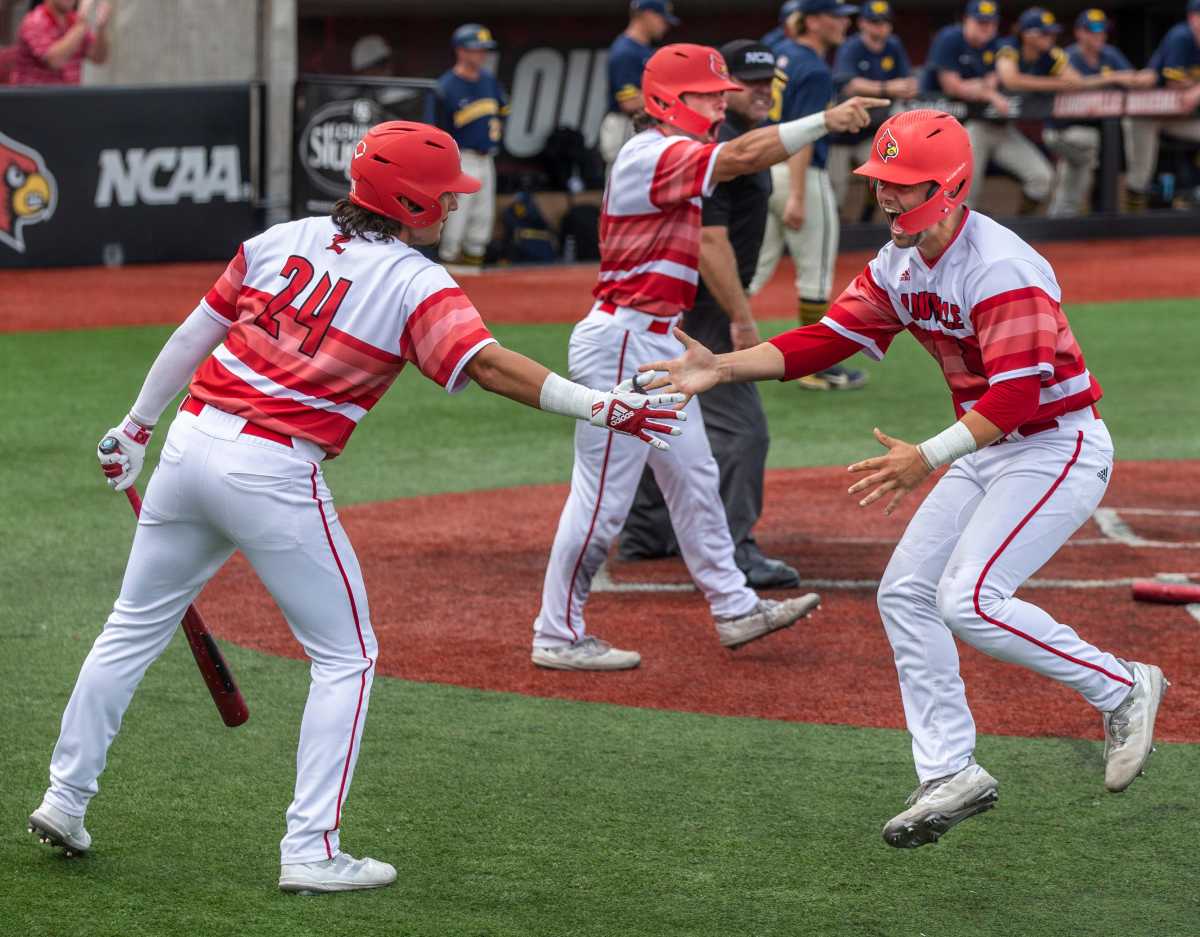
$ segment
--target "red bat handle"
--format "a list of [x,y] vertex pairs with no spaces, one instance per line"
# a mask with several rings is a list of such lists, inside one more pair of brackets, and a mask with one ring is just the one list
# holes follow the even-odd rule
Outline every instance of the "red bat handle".
[[135,487],[131,486],[124,491],[131,505],[136,517],[140,517],[142,502],[140,496]]

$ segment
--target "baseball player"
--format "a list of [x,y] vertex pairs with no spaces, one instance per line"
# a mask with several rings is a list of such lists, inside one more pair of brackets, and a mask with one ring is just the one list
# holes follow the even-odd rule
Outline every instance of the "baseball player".
[[[795,265],[799,315],[802,325],[819,321],[828,304],[840,231],[836,201],[826,168],[828,140],[822,139],[771,169],[773,189],[765,234],[749,292],[756,296],[772,277],[786,245]],[[777,103],[770,115],[774,120],[792,120],[822,111],[834,97],[832,73],[825,60],[831,50],[843,43],[850,18],[859,8],[833,0],[800,0],[797,10],[784,23],[789,37],[774,47],[781,75],[776,86]],[[843,390],[861,387],[868,378],[864,372],[837,366],[820,374],[808,375],[798,385],[809,390]]]
[[[694,305],[683,314],[683,329],[717,353],[750,347],[761,342],[745,290],[753,273],[766,222],[771,186],[769,171],[764,170],[719,183],[702,204],[699,268],[701,276]],[[706,431],[720,474],[720,493],[735,551],[735,562],[751,589],[798,587],[799,573],[784,562],[764,555],[752,533],[763,508],[764,475],[769,445],[767,421],[756,386],[730,385],[712,389],[699,397]],[[727,142],[763,124],[771,104],[775,59],[769,47],[751,40],[734,40],[719,49],[733,78],[744,89],[727,95],[727,111],[717,139]],[[645,470],[620,538],[619,555],[623,558],[657,557],[679,553],[664,499],[650,470]]]
[[[750,131],[729,142],[712,142],[726,112],[725,92],[743,90],[730,80],[725,62],[716,48],[676,43],[662,48],[647,62],[642,85],[646,114],[655,124],[632,138],[619,152],[604,193],[600,230],[601,260],[593,307],[574,328],[568,349],[571,377],[592,388],[609,388],[631,380],[636,362],[675,354],[679,347],[670,332],[681,311],[694,305],[699,272],[702,200],[721,182],[760,171],[812,144],[829,130],[858,129],[869,120],[865,108],[882,102],[855,98],[827,112]],[[583,610],[593,578],[627,514],[647,457],[612,433],[577,432],[570,492],[559,522],[544,581],[541,606],[534,623],[532,662],[545,668],[581,670],[622,670],[639,665],[639,653],[615,648],[586,632]],[[687,417],[699,423],[667,451],[648,459],[667,503],[684,560],[709,605],[722,646],[734,649],[793,623],[814,609],[820,600],[814,593],[780,602],[759,599],[733,561],[734,548],[720,498],[718,470],[706,437],[700,408],[692,402]]]
[[[1200,143],[1200,117],[1166,118],[1132,118],[1126,134],[1126,177],[1125,208],[1131,211],[1145,210],[1148,203],[1148,189],[1157,167],[1160,132],[1177,139]],[[1155,71],[1162,86],[1182,92],[1183,113],[1192,114],[1200,105],[1200,0],[1188,0],[1186,20],[1173,26],[1167,33],[1151,58],[1148,67]]]
[[[839,47],[834,58],[833,73],[835,89],[839,95],[874,95],[895,100],[908,100],[916,96],[917,85],[904,44],[893,33],[893,10],[888,0],[869,0],[861,8],[858,18],[859,31]],[[868,130],[844,141],[834,140],[830,143],[828,161],[830,179],[838,206],[844,206],[851,164],[860,164],[868,158],[874,134]],[[882,120],[887,114],[882,114],[877,119]]]
[[496,185],[494,157],[503,137],[504,119],[509,112],[506,92],[494,75],[484,67],[488,53],[498,47],[490,31],[482,25],[472,23],[458,27],[451,37],[457,63],[438,79],[436,94],[439,126],[453,136],[461,152],[464,171],[481,181],[479,191],[465,196],[459,202],[459,208],[445,221],[438,255],[444,263],[460,263],[477,267],[482,265],[494,229]]
[[848,488],[863,507],[887,497],[885,514],[938,467],[950,465],[906,528],[881,580],[877,603],[894,653],[919,782],[906,809],[886,824],[882,833],[889,845],[904,848],[932,843],[955,824],[994,805],[998,782],[974,760],[975,730],[959,671],[956,637],[991,655],[1029,668],[1076,690],[1104,716],[1106,789],[1121,792],[1139,775],[1152,749],[1154,719],[1167,684],[1159,667],[1120,659],[1085,642],[1073,629],[1015,594],[1025,580],[1050,559],[1099,504],[1113,471],[1113,444],[1095,406],[1101,394],[1060,307],[1060,288],[1047,261],[1008,229],[964,206],[972,180],[972,151],[967,132],[953,117],[937,110],[916,110],[893,116],[879,128],[870,160],[855,171],[870,179],[890,225],[891,240],[833,303],[822,323],[791,331],[748,350],[717,356],[681,332],[688,349],[682,357],[643,366],[668,372],[647,386],[694,395],[722,382],[797,377],[861,350],[880,360],[896,335],[907,329],[942,366],[958,420],[917,446],[874,430],[888,454],[854,463],[848,470],[863,476]]
[[666,0],[630,0],[628,26],[613,42],[608,49],[607,70],[609,89],[609,110],[603,119],[599,131],[598,147],[608,171],[624,143],[634,135],[634,118],[644,110],[641,88],[643,68],[653,53],[653,46],[664,38],[671,27],[679,25],[680,21],[673,13],[672,4]]
[[[922,78],[922,91],[929,95],[942,94],[965,101],[989,105],[1000,118],[1006,117],[1010,111],[1008,99],[998,91],[995,64],[1001,41],[997,39],[999,10],[995,0],[970,0],[962,24],[945,26],[934,38]],[[975,157],[975,176],[971,188],[971,208],[981,196],[987,164],[990,160],[1020,180],[1022,188],[1021,212],[1031,214],[1048,199],[1054,173],[1049,163],[1033,143],[1008,122],[977,118],[968,120],[966,124]]]
[[273,596],[312,663],[309,695],[300,732],[295,792],[281,846],[281,890],[327,892],[379,887],[395,881],[394,867],[373,859],[354,859],[339,849],[339,826],[356,762],[378,655],[361,571],[323,477],[321,462],[341,453],[353,431],[408,361],[452,394],[471,381],[520,403],[594,422],[659,447],[676,411],[658,408],[683,398],[601,393],[565,380],[495,342],[472,305],[443,268],[413,248],[434,245],[458,195],[478,191],[481,183],[463,172],[453,138],[430,125],[397,121],[377,125],[358,143],[351,161],[351,192],[329,216],[283,223],[244,243],[222,276],[159,353],[128,416],[107,433],[120,441],[120,452],[99,456],[112,487],[124,491],[138,478],[153,429],[166,406],[186,383],[190,390],[174,419],[144,501],[119,597],[83,666],[63,718],[44,801],[29,819],[30,829],[69,852],[85,853],[92,843],[83,819],[126,708],[145,670],[167,646],[188,604],[235,550],[241,550]]
[[788,38],[786,23],[793,14],[798,12],[801,0],[787,0],[780,6],[778,25],[762,36],[760,42],[773,50],[777,44]]

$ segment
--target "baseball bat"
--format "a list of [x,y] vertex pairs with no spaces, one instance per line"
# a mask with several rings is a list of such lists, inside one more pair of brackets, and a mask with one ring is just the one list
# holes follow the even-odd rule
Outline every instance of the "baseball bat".
[[1156,580],[1137,580],[1132,585],[1132,594],[1135,600],[1167,604],[1183,604],[1200,603],[1200,584],[1185,583]]
[[[183,616],[182,626],[195,661],[225,725],[229,727],[236,727],[246,722],[249,716],[248,708],[231,671],[210,631],[195,605],[190,603]],[[124,491],[136,516],[140,517],[142,503],[135,487],[131,486]],[[106,436],[99,445],[99,451],[104,454],[110,454],[119,450],[119,441],[111,436]]]

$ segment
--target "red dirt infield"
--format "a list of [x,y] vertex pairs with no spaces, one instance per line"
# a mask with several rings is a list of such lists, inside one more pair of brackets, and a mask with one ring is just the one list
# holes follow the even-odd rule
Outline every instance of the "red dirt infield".
[[[869,586],[821,588],[824,606],[813,618],[734,653],[719,647],[703,600],[697,592],[596,592],[588,604],[589,631],[643,654],[643,665],[635,671],[609,674],[554,672],[535,668],[529,661],[531,625],[538,606],[543,571],[566,486],[556,485],[426,497],[346,508],[339,512],[359,555],[370,593],[372,620],[380,642],[379,672],[403,678],[549,697],[791,721],[903,728],[903,718],[892,659]],[[1180,494],[1200,486],[1200,462],[1119,463],[1104,506],[1114,508],[1135,537],[1158,544],[1137,546],[1107,538],[1093,520],[1035,578],[1072,581],[1052,587],[1029,586],[1021,594],[1077,627],[1085,638],[1124,657],[1159,663],[1175,682],[1160,715],[1157,736],[1164,741],[1200,741],[1200,688],[1185,678],[1200,666],[1199,622],[1183,607],[1135,603],[1128,584],[1088,586],[1079,581],[1114,581],[1176,571],[1200,577],[1200,514],[1179,514]],[[825,468],[769,472],[760,540],[765,550],[794,564],[806,580],[875,580],[920,498],[911,496],[897,518],[854,507],[845,494],[845,469]],[[962,646],[962,670],[980,732],[1100,738],[1099,720],[1088,704],[1060,685]],[[279,612],[244,560],[237,556],[198,599],[201,609],[219,637],[270,653],[303,657]],[[610,565],[613,582],[688,582],[679,560]],[[254,687],[243,688],[253,709]]]
[[[190,312],[224,269],[223,263],[140,265],[109,269],[93,267],[27,271],[0,270],[0,332],[179,323]],[[1200,238],[1149,238],[1137,240],[1100,240],[1089,242],[1050,242],[1036,247],[1053,264],[1067,304],[1109,301],[1200,296],[1200,281],[1179,275],[1192,266],[1200,252]],[[582,264],[573,266],[499,269],[459,280],[488,323],[575,322],[590,304],[597,266]],[[786,258],[772,280],[754,300],[755,313],[762,319],[793,316],[796,308],[792,265]],[[874,253],[854,252],[839,255],[834,282],[845,285],[858,273]]]

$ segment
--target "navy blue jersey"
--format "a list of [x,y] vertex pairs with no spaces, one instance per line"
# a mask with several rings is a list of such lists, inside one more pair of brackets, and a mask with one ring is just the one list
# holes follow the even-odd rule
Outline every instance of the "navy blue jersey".
[[449,70],[439,78],[436,91],[438,116],[437,125],[452,135],[461,149],[490,154],[498,149],[503,133],[503,119],[509,112],[506,93],[497,79],[490,72],[482,71],[478,80],[469,81]]
[[[776,66],[786,79],[777,75],[773,88],[773,104],[769,119],[776,122],[794,120],[824,110],[832,100],[834,93],[833,76],[831,70],[819,54],[809,47],[786,39],[776,49]],[[812,167],[825,168],[828,149],[828,139],[824,137],[813,144]]]
[[878,82],[907,77],[911,74],[911,66],[903,45],[896,36],[889,36],[881,52],[874,52],[867,45],[859,33],[848,39],[838,50],[835,56],[833,70],[835,87],[840,91],[855,76]]
[[1084,56],[1080,46],[1076,42],[1065,49],[1069,63],[1082,75],[1088,76],[1100,74],[1106,74],[1116,71],[1135,71],[1134,67],[1120,50],[1111,45],[1105,44],[1101,49],[1098,66],[1094,67]]
[[781,42],[787,37],[785,32],[782,26],[778,26],[771,30],[761,38],[760,42],[773,50]]
[[1171,28],[1154,53],[1148,66],[1158,72],[1160,85],[1169,80],[1181,81],[1189,79],[1200,82],[1200,48],[1186,21]]
[[609,49],[607,64],[609,87],[609,111],[620,111],[619,102],[627,101],[640,93],[643,69],[654,50],[651,46],[641,44],[623,33],[614,40]]
[[1066,53],[1060,47],[1052,47],[1048,52],[1041,55],[1035,60],[1031,61],[1022,56],[1018,39],[1010,37],[1002,40],[996,54],[997,59],[1004,58],[1014,61],[1022,74],[1042,77],[1059,75],[1069,62]]
[[943,70],[956,72],[963,79],[980,79],[993,72],[996,53],[999,46],[999,39],[994,39],[982,48],[975,48],[966,42],[961,25],[951,25],[945,27],[937,33],[931,46],[921,84],[921,91],[929,93],[944,93],[938,73]]

